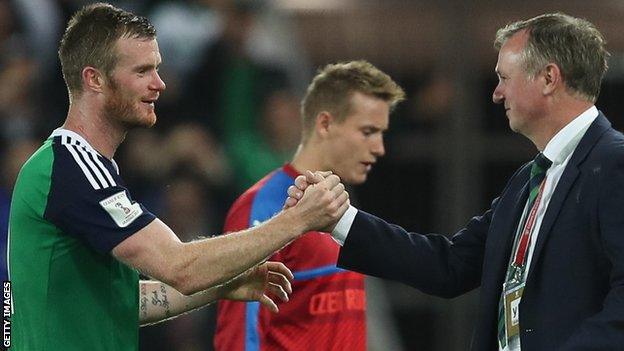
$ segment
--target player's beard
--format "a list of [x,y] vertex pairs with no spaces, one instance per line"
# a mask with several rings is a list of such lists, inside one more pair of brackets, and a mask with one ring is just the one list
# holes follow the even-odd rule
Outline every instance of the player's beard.
[[126,97],[133,94],[124,94],[118,83],[113,78],[109,79],[111,91],[111,93],[107,98],[104,105],[104,115],[109,121],[121,124],[124,128],[129,129],[140,127],[148,128],[153,126],[156,120],[155,115],[151,119],[152,116],[145,115],[137,106],[137,101],[133,101],[130,97]]

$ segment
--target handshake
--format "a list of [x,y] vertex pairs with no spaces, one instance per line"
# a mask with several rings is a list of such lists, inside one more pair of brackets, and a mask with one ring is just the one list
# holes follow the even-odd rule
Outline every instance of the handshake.
[[294,184],[289,187],[288,192],[288,197],[285,202],[284,207],[284,211],[292,211],[304,225],[306,232],[314,230],[325,232],[331,232],[337,223],[350,206],[349,195],[339,177],[330,171],[318,171],[316,172],[306,171],[305,175],[301,175],[296,178]]
[[[305,175],[298,176],[288,190],[288,195],[281,214],[268,221],[273,223],[280,218],[280,227],[287,228],[284,232],[288,232],[290,242],[302,234],[311,231],[332,232],[338,222],[350,205],[349,196],[339,178],[330,171],[320,172],[306,171]],[[282,263],[269,261],[253,267],[243,274],[224,285],[221,297],[226,299],[248,301],[258,301],[273,312],[278,312],[278,306],[267,293],[277,297],[284,302],[289,300],[288,295],[292,292],[291,283],[294,277],[290,270]]]

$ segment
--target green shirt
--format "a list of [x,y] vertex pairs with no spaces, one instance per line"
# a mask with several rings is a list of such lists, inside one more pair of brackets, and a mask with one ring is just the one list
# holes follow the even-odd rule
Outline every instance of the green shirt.
[[114,258],[109,252],[119,243],[151,222],[155,217],[143,207],[132,200],[120,177],[116,163],[102,156],[77,134],[63,129],[57,129],[22,167],[14,189],[9,224],[9,276],[12,283],[13,304],[11,350],[37,351],[42,350],[138,350],[138,273]]

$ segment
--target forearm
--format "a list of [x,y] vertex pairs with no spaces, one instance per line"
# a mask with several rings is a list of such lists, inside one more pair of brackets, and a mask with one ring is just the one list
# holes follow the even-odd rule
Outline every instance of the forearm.
[[212,288],[190,296],[183,295],[172,287],[164,283],[156,281],[140,281],[139,290],[139,324],[143,326],[156,323],[173,318],[181,314],[195,310],[205,306],[221,298],[221,287]]
[[270,257],[273,253],[289,243],[306,230],[295,218],[286,213],[281,213],[267,222],[246,230],[221,236],[196,241],[184,244],[176,254],[178,282],[183,293],[192,293],[206,289],[212,286],[223,284],[254,266]]
[[330,176],[322,182],[311,187],[297,205],[280,213],[268,221],[253,228],[228,235],[182,243],[172,230],[160,220],[155,220],[117,245],[112,251],[113,256],[128,265],[134,267],[146,275],[171,286],[184,295],[190,295],[224,283],[270,257],[275,252],[305,232],[315,229],[329,228],[331,224],[336,222],[348,207],[348,195],[336,177]]

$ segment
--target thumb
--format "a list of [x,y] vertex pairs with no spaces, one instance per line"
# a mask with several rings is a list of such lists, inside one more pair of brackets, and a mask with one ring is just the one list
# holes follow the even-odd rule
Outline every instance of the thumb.
[[310,184],[315,184],[320,182],[325,178],[320,174],[318,172],[314,173],[309,170],[306,170],[305,174],[307,182]]

